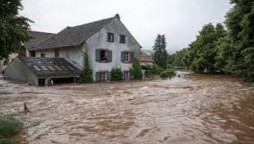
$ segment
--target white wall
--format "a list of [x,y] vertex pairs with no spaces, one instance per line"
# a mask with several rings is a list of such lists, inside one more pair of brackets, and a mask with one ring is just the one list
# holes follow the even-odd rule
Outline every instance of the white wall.
[[[131,51],[135,53],[135,57],[139,58],[140,47],[139,45],[131,35],[129,31],[124,27],[118,19],[114,19],[111,23],[87,40],[86,43],[88,50],[88,51],[93,69],[93,75],[95,80],[95,73],[99,71],[110,71],[114,67],[119,67],[123,70],[129,70],[131,66],[131,63],[122,63],[121,60],[121,51]],[[111,50],[112,50],[112,62],[108,63],[102,63],[96,62],[96,49],[100,49],[101,48]],[[114,42],[107,42],[107,33],[109,32],[114,33]],[[124,35],[127,37],[126,42],[125,44],[120,43],[119,40],[120,35]]]
[[35,57],[41,57],[41,54],[44,53],[45,55],[45,57],[55,57],[55,53],[54,50],[50,49],[52,50],[42,50],[36,51],[35,55],[37,56]]
[[[83,64],[83,52],[81,48],[82,47],[66,47],[64,48],[58,48],[59,50],[59,57],[65,58],[71,62],[72,63],[79,68],[82,68]],[[45,55],[45,57],[55,57],[55,49],[50,49],[46,50],[39,50],[35,51],[35,56],[37,57],[41,57],[41,54],[44,53]],[[27,57],[31,56],[29,55],[29,51],[26,52]]]
[[68,47],[70,48],[64,48],[60,49],[60,57],[66,58],[68,60],[72,63],[79,68],[82,68],[83,66],[83,54],[84,52],[81,47],[76,47],[78,48],[72,47]]

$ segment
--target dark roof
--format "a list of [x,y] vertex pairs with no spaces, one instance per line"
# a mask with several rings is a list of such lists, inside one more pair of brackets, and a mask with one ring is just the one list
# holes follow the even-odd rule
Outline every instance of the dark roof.
[[43,42],[55,35],[55,34],[43,32],[29,31],[28,32],[31,37],[32,37],[29,41],[25,43],[25,47],[29,50],[33,49],[33,47],[37,47]]
[[63,58],[51,58],[25,57],[19,57],[19,58],[33,73],[39,77],[78,77],[80,73],[80,70],[65,59]]
[[32,43],[28,49],[31,50],[36,49],[36,50],[40,49],[55,48],[72,46],[79,45],[81,44],[108,24],[116,17],[112,17],[110,18],[101,20],[90,23],[72,27],[68,27],[56,34],[36,43],[37,44]]
[[149,55],[143,52],[140,52],[140,60],[139,58],[140,62],[153,62],[154,61],[152,57],[152,56]]

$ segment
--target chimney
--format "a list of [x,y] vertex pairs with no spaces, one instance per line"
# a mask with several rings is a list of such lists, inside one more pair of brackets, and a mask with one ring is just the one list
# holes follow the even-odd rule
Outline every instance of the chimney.
[[116,14],[115,17],[116,18],[119,20],[120,20],[120,15],[118,14]]

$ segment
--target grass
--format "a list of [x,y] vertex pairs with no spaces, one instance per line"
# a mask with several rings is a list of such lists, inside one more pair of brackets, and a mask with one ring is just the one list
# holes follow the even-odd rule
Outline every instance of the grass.
[[23,124],[19,121],[11,117],[3,116],[0,115],[0,144],[19,144],[19,142],[14,138],[21,130],[23,126]]

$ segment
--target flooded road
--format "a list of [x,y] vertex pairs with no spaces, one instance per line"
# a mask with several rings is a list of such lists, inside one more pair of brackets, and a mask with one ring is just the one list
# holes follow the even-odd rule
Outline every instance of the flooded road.
[[[254,85],[244,83],[239,79],[228,76],[181,73],[181,77],[171,79],[142,82],[130,82],[103,84],[97,84],[83,85],[75,84],[47,87],[40,87],[28,86],[24,84],[13,84],[0,78],[0,113],[11,115],[20,119],[25,123],[27,140],[32,144],[105,144],[169,144],[210,144],[214,143],[225,144],[254,144]],[[30,111],[29,115],[23,112],[23,105],[25,101]]]

